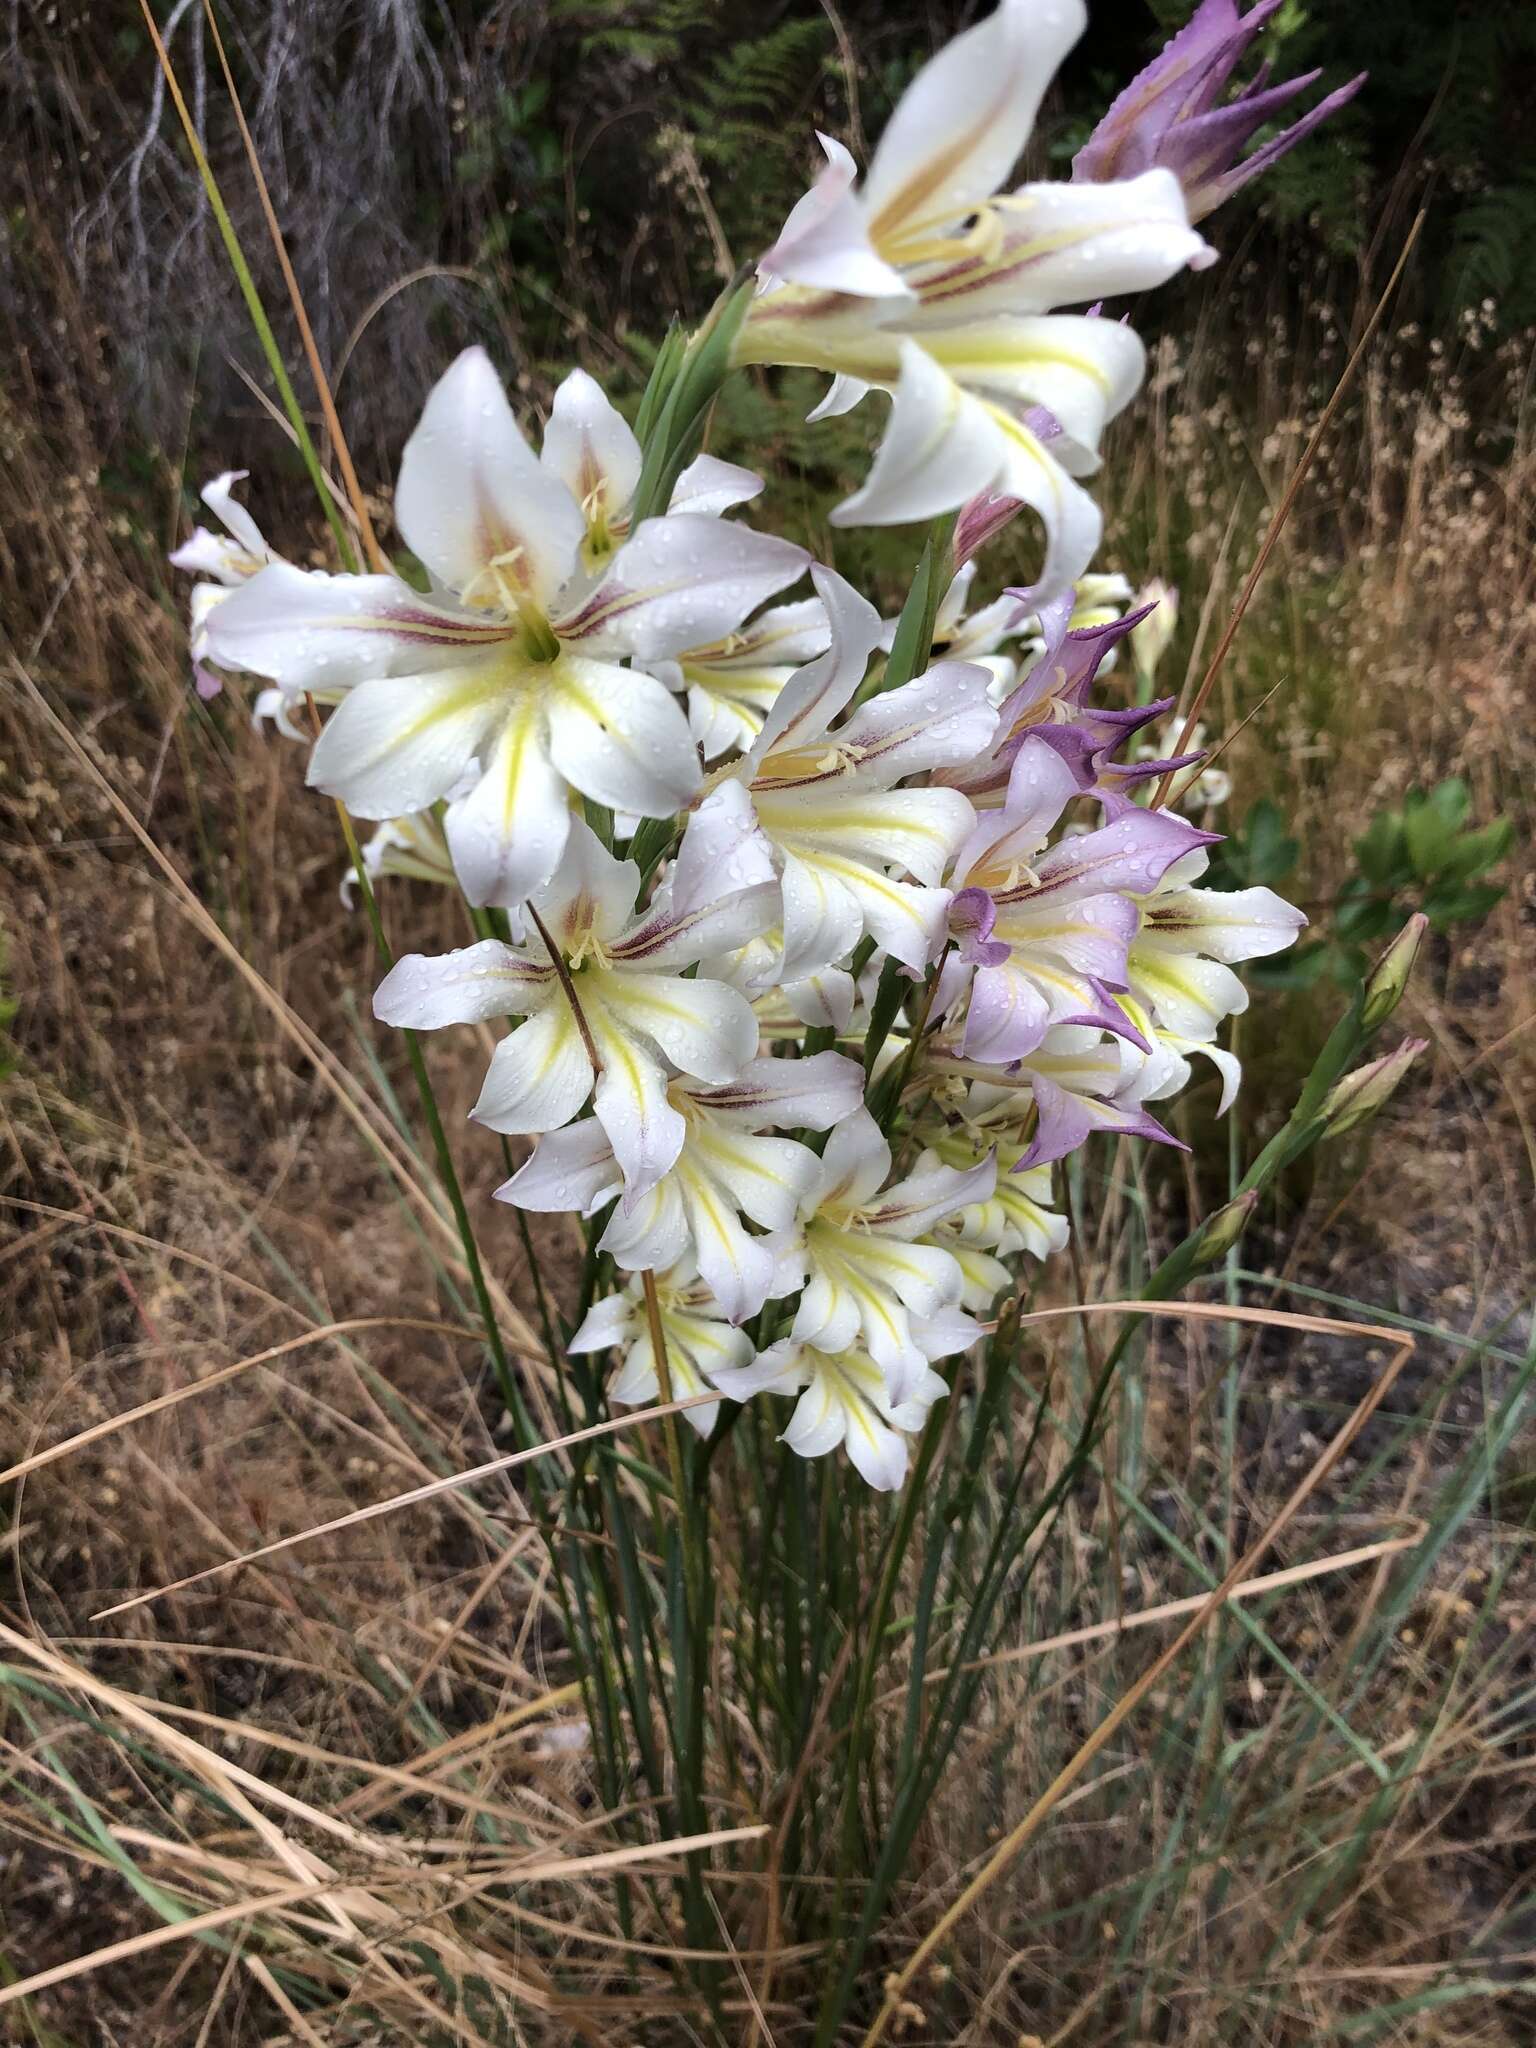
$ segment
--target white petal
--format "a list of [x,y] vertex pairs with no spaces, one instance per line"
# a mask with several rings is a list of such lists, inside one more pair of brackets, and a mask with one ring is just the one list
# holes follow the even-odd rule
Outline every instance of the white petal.
[[1094,467],[1103,428],[1134,397],[1145,369],[1145,348],[1132,329],[1112,319],[1070,315],[999,317],[920,335],[925,349],[970,392],[996,395],[1016,410],[1042,405],[1054,418],[1067,440],[1052,443],[1052,454],[1079,475]]
[[605,1296],[592,1305],[578,1328],[567,1341],[566,1348],[569,1352],[583,1354],[621,1346],[628,1340],[636,1328],[635,1306],[625,1294]]
[[259,562],[265,559],[270,551],[261,530],[248,510],[234,497],[232,485],[249,477],[248,470],[223,472],[203,487],[200,494],[203,501],[233,536],[250,560]]
[[604,1232],[599,1248],[609,1253],[625,1271],[662,1270],[671,1267],[688,1253],[691,1240],[687,1217],[675,1174],[669,1173],[655,1185],[627,1196],[615,1211]]
[[696,457],[681,473],[674,488],[669,506],[670,513],[687,512],[717,516],[758,496],[764,488],[763,479],[751,471],[704,453]]
[[733,953],[764,934],[777,923],[780,915],[780,892],[776,882],[771,881],[745,889],[724,889],[715,902],[703,902],[685,910],[665,898],[610,950],[613,961],[646,968],[683,967],[707,956]]
[[838,1277],[822,1269],[813,1270],[804,1288],[791,1330],[793,1341],[827,1353],[838,1352],[853,1344],[859,1335],[861,1322],[859,1301]]
[[[820,856],[817,875],[824,885],[839,884],[857,905],[863,926],[881,948],[915,973],[922,974],[943,948],[947,935],[947,914],[952,895],[951,890],[892,880],[876,870],[855,861]],[[928,799],[948,793],[937,790],[898,793]]]
[[588,1017],[602,1065],[593,1099],[596,1116],[606,1132],[624,1177],[627,1201],[649,1191],[675,1163],[687,1133],[683,1117],[668,1101],[666,1078],[659,1064],[604,1009],[594,1005]]
[[640,882],[639,868],[633,860],[619,858],[609,852],[582,818],[572,817],[565,855],[553,880],[538,893],[535,906],[555,945],[565,952],[574,952],[591,936],[607,939],[623,928],[631,914]]
[[784,799],[760,797],[765,828],[810,866],[827,866],[857,893],[857,883],[845,875],[848,868],[876,871],[882,862],[903,868],[924,881],[935,885],[949,859],[972,831],[975,815],[963,794],[947,787],[864,790],[854,776],[845,780],[832,779]]
[[1157,894],[1144,907],[1144,925],[1137,944],[1175,952],[1197,952],[1228,963],[1269,955],[1289,947],[1306,922],[1304,915],[1266,886],[1234,891],[1181,889]]
[[794,1140],[706,1127],[692,1134],[688,1155],[725,1188],[736,1206],[764,1229],[781,1232],[793,1226],[800,1207],[820,1181],[822,1163],[810,1149]]
[[961,505],[985,489],[998,487],[1008,462],[1007,450],[990,415],[917,342],[902,340],[901,367],[884,436],[863,486],[830,514],[833,525],[897,524],[932,518]]
[[851,974],[839,968],[826,968],[817,973],[782,986],[779,992],[792,1014],[800,1021],[809,1025],[830,1028],[839,1035],[847,1031],[851,1023],[857,989]]
[[822,1188],[818,1198],[820,1206],[834,1201],[841,1209],[861,1208],[874,1196],[891,1168],[890,1147],[870,1114],[861,1107],[834,1128],[823,1151]]
[[671,902],[680,911],[690,910],[726,889],[747,889],[776,880],[771,851],[756,818],[749,792],[740,780],[729,779],[719,784],[690,815],[670,883]]
[[497,1045],[479,1097],[471,1113],[474,1120],[498,1132],[512,1134],[556,1131],[576,1116],[592,1089],[593,1069],[570,1009],[562,1002],[553,1002]]
[[852,190],[858,173],[853,158],[843,143],[819,132],[818,139],[828,162],[813,185],[794,206],[773,246],[759,262],[759,274],[810,287],[871,298],[910,296],[903,278],[876,253],[869,236],[864,208]]
[[868,756],[859,766],[859,778],[886,787],[906,776],[941,767],[970,765],[992,740],[997,728],[997,712],[987,699],[988,672],[974,664],[950,661],[938,664],[902,687],[873,696],[838,732],[839,742]]
[[796,982],[843,959],[862,936],[865,923],[860,902],[841,878],[827,871],[819,861],[814,865],[791,854],[784,859],[782,879],[784,948],[783,980]]
[[733,1400],[744,1401],[761,1392],[794,1393],[804,1384],[807,1376],[801,1362],[802,1354],[799,1347],[781,1340],[760,1353],[751,1365],[742,1370],[712,1375],[717,1386]]
[[822,398],[806,416],[807,422],[818,422],[825,419],[844,416],[858,405],[873,387],[868,382],[844,373],[837,373]]
[[440,956],[409,955],[397,960],[376,991],[373,1002],[374,1017],[390,1025],[419,1030],[526,1014],[546,1001],[554,986],[553,971],[498,940],[485,940]]
[[1192,955],[1164,952],[1137,944],[1131,951],[1128,974],[1133,989],[1148,1005],[1158,1023],[1178,1035],[1202,1041],[1213,1036],[1224,1017],[1246,1011],[1249,992],[1229,966]]
[[997,203],[1004,238],[1000,249],[985,257],[938,265],[921,281],[924,314],[958,321],[1001,311],[1028,313],[1128,296],[1168,281],[1183,267],[1203,268],[1214,253],[1189,225],[1182,188],[1172,170],[1157,167],[1131,179],[1101,183],[1050,182],[1024,185]]
[[736,1213],[704,1178],[692,1175],[680,1176],[680,1190],[689,1222],[693,1250],[699,1271],[729,1321],[739,1323],[756,1314],[768,1296],[774,1273],[774,1256],[766,1240],[749,1235]]
[[641,661],[680,655],[692,648],[708,646],[739,627],[755,608],[801,575],[811,559],[804,548],[740,525],[693,512],[644,520],[617,555],[602,584],[571,617],[557,622],[561,638],[602,651],[628,653]]
[[556,391],[545,428],[540,458],[542,466],[559,479],[589,519],[599,515],[612,521],[628,508],[638,484],[642,463],[641,449],[630,427],[590,375],[578,368],[567,375]]
[[1087,19],[1082,0],[1004,0],[989,18],[951,40],[911,83],[886,124],[865,185],[864,200],[875,245],[882,248],[960,220],[998,189],[1017,161],[1030,134],[1038,107],[1063,57],[1081,35]]
[[564,653],[552,668],[547,703],[550,759],[573,788],[610,807],[648,817],[667,817],[683,807],[699,787],[700,773],[697,754],[684,712],[670,693],[652,677],[605,662]]
[[718,655],[710,663],[727,674],[736,669],[755,670],[764,666],[799,666],[825,651],[830,642],[830,628],[825,605],[818,596],[768,608],[737,631],[727,644],[732,651]]
[[561,860],[571,823],[567,785],[550,763],[538,707],[524,704],[508,717],[471,792],[449,804],[444,821],[446,837],[457,877],[470,904],[512,908],[546,884]]
[[716,1090],[698,1091],[698,1098],[714,1117],[725,1119],[746,1130],[764,1127],[827,1129],[854,1113],[862,1105],[864,1078],[858,1063],[829,1050],[807,1059],[758,1056],[734,1082]]
[[870,1227],[908,1240],[925,1235],[939,1223],[971,1204],[986,1201],[993,1195],[997,1178],[997,1162],[990,1154],[972,1167],[963,1169],[937,1164],[916,1173],[870,1202],[866,1213]]
[[541,1136],[528,1161],[511,1178],[495,1190],[496,1199],[536,1212],[572,1212],[588,1217],[620,1191],[622,1180],[605,1132],[593,1117]]
[[564,483],[539,463],[520,431],[500,381],[483,348],[464,350],[435,386],[402,456],[396,495],[396,521],[407,544],[443,586],[469,591],[495,562],[508,582],[546,608],[575,569],[587,528],[581,510]]
[[880,641],[883,628],[878,612],[835,572],[815,565],[811,575],[827,615],[829,631],[828,649],[784,684],[748,757],[749,774],[757,774],[772,752],[805,746],[821,735],[851,699],[863,679],[871,654]]
[[306,778],[310,785],[342,799],[353,812],[367,818],[389,818],[427,809],[450,791],[506,709],[503,686],[493,673],[471,672],[379,678],[357,685],[332,714],[311,755]]
[[307,691],[335,693],[372,677],[428,674],[467,667],[504,649],[509,630],[504,623],[479,618],[423,596],[391,575],[333,575],[274,561],[222,602],[208,622],[210,656],[223,667],[271,676],[292,695]]
[[615,1018],[626,1035],[640,1033],[677,1067],[712,1083],[731,1082],[757,1051],[758,1023],[747,999],[722,983],[704,979],[626,971],[604,973],[586,978],[595,982],[603,1008]]
[[220,586],[234,587],[248,580],[265,559],[262,555],[252,560],[245,550],[227,536],[218,534],[203,526],[197,526],[187,540],[166,557],[171,565],[186,572],[216,578]]

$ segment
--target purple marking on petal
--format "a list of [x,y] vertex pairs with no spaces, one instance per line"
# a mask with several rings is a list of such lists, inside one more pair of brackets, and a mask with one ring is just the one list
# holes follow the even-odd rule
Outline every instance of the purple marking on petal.
[[221,677],[202,663],[194,663],[193,678],[197,696],[204,702],[210,701],[215,698],[222,692],[224,685]]
[[996,915],[995,902],[985,889],[973,886],[957,891],[950,903],[948,914],[950,936],[955,940],[961,959],[970,965],[988,967],[999,965],[1009,957],[1012,949],[1008,943],[991,937]]
[[1055,414],[1042,404],[1037,404],[1028,408],[1022,416],[1021,424],[1043,444],[1048,445],[1063,435],[1064,429]]

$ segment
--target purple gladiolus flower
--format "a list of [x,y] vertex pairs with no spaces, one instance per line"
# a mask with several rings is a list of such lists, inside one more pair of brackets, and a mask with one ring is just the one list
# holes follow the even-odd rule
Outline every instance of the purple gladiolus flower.
[[1356,94],[1366,78],[1363,73],[1328,95],[1297,122],[1244,159],[1240,154],[1254,134],[1321,76],[1318,69],[1274,85],[1268,60],[1229,104],[1218,105],[1237,63],[1284,0],[1263,0],[1241,17],[1235,0],[1203,0],[1192,19],[1118,97],[1073,162],[1073,181],[1098,183],[1135,176],[1157,166],[1171,169],[1181,182],[1191,223],[1201,220],[1287,152]]

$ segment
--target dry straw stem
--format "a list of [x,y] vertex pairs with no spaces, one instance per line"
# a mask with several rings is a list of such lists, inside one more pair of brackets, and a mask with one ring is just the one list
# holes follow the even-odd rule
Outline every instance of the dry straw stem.
[[407,1506],[418,1504],[547,1455],[675,1415],[686,1409],[720,1399],[716,1393],[708,1392],[636,1411],[485,1462],[277,1540],[96,1612],[91,1618],[99,1621],[146,1604],[246,1564],[286,1551],[319,1536],[332,1534]]
[[[1203,1593],[1141,1609],[1131,1610],[1116,1618],[1068,1631],[970,1661],[962,1668],[974,1670],[1027,1662],[1051,1652],[1115,1638],[1132,1631],[1200,1611],[1210,1595]],[[1233,1586],[1226,1596],[1228,1601],[1241,1601],[1379,1561],[1419,1546],[1428,1531],[1428,1524],[1418,1521],[1403,1534],[1253,1577]],[[875,1704],[888,1708],[906,1700],[905,1687],[884,1694]],[[947,1666],[924,1673],[924,1685],[939,1683],[951,1674]]]
[[[453,1259],[462,1264],[464,1250],[457,1231],[425,1188],[414,1160],[389,1121],[364,1088],[231,941],[168,856],[160,848],[84,745],[53,709],[28,671],[13,661],[13,670],[37,711],[146,852],[169,884],[175,902],[195,928],[231,963],[327,1085],[341,1110],[389,1171],[403,1195]],[[496,1287],[497,1309],[515,1348],[534,1359],[545,1361],[544,1344],[502,1287]]]
[[409,1317],[384,1316],[352,1319],[320,1326],[219,1369],[90,1427],[57,1444],[33,1454],[0,1473],[0,1486],[16,1483],[36,1471],[134,1423],[208,1391],[257,1366],[261,1366],[301,1348],[353,1333],[380,1328],[409,1329],[480,1342],[482,1333],[453,1325]]
[[[1377,331],[1423,227],[1427,215],[1421,210],[1412,224],[1390,278],[1356,344],[1290,478],[1209,665],[1186,716],[1173,752],[1177,756],[1185,753],[1273,551],[1286,524],[1307,475],[1369,345]],[[1170,770],[1160,779],[1152,799],[1153,809],[1164,805],[1177,771]]]
[[378,571],[388,571],[388,565],[376,537],[303,300],[229,63],[211,0],[204,0],[204,10],[264,215],[293,310],[326,425],[335,449],[351,510],[371,566]]
[[958,1924],[1022,1852],[1063,1797],[1150,1692],[1255,1569],[1378,1408],[1416,1347],[1412,1335],[1386,1327],[1283,1312],[1214,1304],[1132,1301],[1078,1304],[1033,1312],[1020,1318],[1021,1325],[1094,1313],[1130,1314],[1249,1323],[1310,1334],[1368,1339],[1392,1347],[1389,1363],[1267,1527],[1199,1605],[1186,1625],[1102,1720],[887,1983],[884,2001],[860,2048],[874,2048],[884,2037],[913,1980]]

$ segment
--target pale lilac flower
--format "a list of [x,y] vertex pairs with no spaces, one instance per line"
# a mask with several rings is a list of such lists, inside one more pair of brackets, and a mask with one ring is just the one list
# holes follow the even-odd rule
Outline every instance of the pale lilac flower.
[[[667,1098],[669,1069],[718,1084],[734,1080],[757,1052],[758,1024],[743,996],[719,983],[679,972],[712,951],[740,943],[774,913],[772,889],[723,890],[684,844],[675,887],[664,909],[635,910],[639,869],[608,854],[584,822],[573,820],[559,876],[531,898],[530,932],[521,946],[489,939],[437,958],[414,955],[398,960],[375,994],[374,1013],[383,1022],[420,1030],[511,1015],[528,1020],[498,1045],[472,1116],[497,1132],[530,1134],[557,1130],[576,1116],[589,1096],[628,1189],[652,1187],[678,1158],[686,1132],[685,1119]],[[559,954],[580,1009],[578,1017],[539,927]]]
[[1145,895],[1202,836],[1179,819],[1126,805],[1115,819],[1083,834],[1046,842],[1080,787],[1071,766],[1039,737],[1027,737],[1014,760],[1004,809],[984,813],[956,861],[950,928],[958,949],[945,963],[935,1007],[938,1014],[965,1021],[960,1045],[965,1058],[1006,1065],[1032,1052],[1054,1025],[1089,1022],[1114,1031],[1128,1028],[1110,993],[1127,985],[1127,953],[1141,921],[1133,896]]
[[[1146,612],[1114,616],[1108,595],[1090,609],[1099,614],[1094,623],[1080,627],[1073,624],[1080,615],[1077,591],[1069,591],[1042,607],[1035,619],[1021,618],[1021,632],[1034,626],[1040,635],[1036,652],[998,706],[997,728],[991,744],[966,763],[937,771],[935,780],[964,791],[979,811],[995,808],[1005,801],[1014,764],[1025,742],[1036,739],[1055,749],[1072,769],[1079,790],[1093,789],[1107,758],[1137,730],[1169,708],[1172,701],[1123,710],[1089,704],[1088,692],[1118,643],[1134,630]],[[1006,594],[1027,602],[1034,593],[1021,591]]]
[[765,283],[737,343],[739,360],[823,368],[835,379],[816,416],[845,411],[874,386],[893,396],[886,433],[864,486],[831,515],[836,523],[897,523],[930,517],[987,493],[1026,502],[1042,517],[1048,538],[1043,587],[1052,594],[1086,569],[1099,539],[1100,514],[1075,478],[1094,470],[1102,427],[1132,396],[1144,369],[1141,343],[1119,322],[1053,312],[1162,283],[1182,267],[1212,259],[1188,224],[1176,179],[1161,171],[1113,188],[1045,184],[997,195],[1024,148],[1050,77],[1086,23],[1082,0],[1003,0],[996,13],[951,41],[913,80],[887,125],[861,190],[854,161],[840,142],[821,136],[827,167],[792,212],[759,268]]
[[[475,767],[471,788],[449,802],[444,825],[459,879],[472,902],[512,905],[546,884],[559,865],[571,825],[571,792],[638,816],[670,816],[698,790],[699,758],[682,709],[664,685],[621,660],[663,660],[731,633],[764,600],[800,575],[808,559],[801,548],[692,510],[645,521],[614,550],[615,503],[604,481],[614,448],[570,418],[549,465],[533,456],[484,351],[469,349],[439,381],[403,454],[396,503],[400,532],[434,579],[429,595],[390,575],[335,576],[275,563],[219,607],[212,625],[213,654],[222,664],[272,676],[286,693],[345,692],[312,753],[308,779],[364,817],[387,818],[430,808]],[[591,426],[589,394],[578,410]]]
[[1235,0],[1203,0],[1190,20],[1117,98],[1073,162],[1074,181],[1091,184],[1137,177],[1159,166],[1173,171],[1183,191],[1190,221],[1196,223],[1254,179],[1355,96],[1366,79],[1363,73],[1328,95],[1297,122],[1244,159],[1241,153],[1253,135],[1322,75],[1316,70],[1271,86],[1272,67],[1266,60],[1250,83],[1225,105],[1221,103],[1231,76],[1253,39],[1283,5],[1285,0],[1261,0],[1243,17]]

